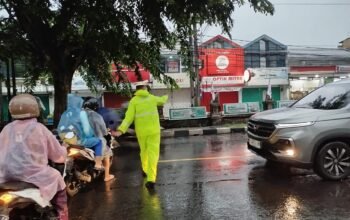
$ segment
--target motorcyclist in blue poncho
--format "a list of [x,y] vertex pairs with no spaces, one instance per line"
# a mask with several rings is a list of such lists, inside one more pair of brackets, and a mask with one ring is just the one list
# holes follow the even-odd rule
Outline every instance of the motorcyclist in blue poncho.
[[74,132],[78,139],[78,141],[76,144],[82,145],[85,147],[93,149],[95,152],[95,169],[99,170],[103,169],[102,162],[102,143],[101,139],[95,136],[94,131],[90,125],[87,113],[82,109],[83,105],[83,100],[81,97],[71,94],[69,94],[67,98],[67,109],[62,115],[60,121],[58,125],[58,131],[60,134],[70,132]]

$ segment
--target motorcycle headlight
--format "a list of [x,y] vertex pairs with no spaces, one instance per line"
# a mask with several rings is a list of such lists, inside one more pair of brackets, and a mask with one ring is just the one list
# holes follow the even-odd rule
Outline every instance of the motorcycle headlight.
[[70,148],[68,152],[68,156],[73,156],[81,152],[79,151],[81,150],[74,148]]
[[0,196],[0,201],[5,204],[8,204],[12,202],[15,198],[15,196],[8,193],[5,193]]

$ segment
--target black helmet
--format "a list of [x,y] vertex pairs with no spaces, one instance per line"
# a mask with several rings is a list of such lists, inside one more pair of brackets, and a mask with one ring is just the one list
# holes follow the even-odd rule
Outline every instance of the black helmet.
[[99,103],[98,99],[94,98],[90,98],[86,100],[83,104],[83,108],[88,108],[94,111],[98,111],[97,110],[99,107]]

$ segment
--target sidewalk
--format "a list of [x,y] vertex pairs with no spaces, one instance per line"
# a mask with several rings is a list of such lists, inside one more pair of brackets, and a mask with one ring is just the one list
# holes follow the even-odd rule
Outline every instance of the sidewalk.
[[195,127],[183,128],[163,129],[161,132],[161,138],[177,137],[198,136],[202,135],[223,134],[241,132],[245,132],[246,130],[246,124],[233,124],[235,125],[228,126],[222,125],[206,127]]
[[[213,135],[218,134],[241,133],[245,133],[246,131],[246,124],[231,124],[229,125],[208,126],[206,127],[188,127],[180,128],[162,129],[161,132],[161,138],[165,138],[186,137],[192,136]],[[139,148],[137,141],[136,136],[132,135],[128,135],[130,136],[125,136],[117,141],[122,145],[120,146],[125,146]]]

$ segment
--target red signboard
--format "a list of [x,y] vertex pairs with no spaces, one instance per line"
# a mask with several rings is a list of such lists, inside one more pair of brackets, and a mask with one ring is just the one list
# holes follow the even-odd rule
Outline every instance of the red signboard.
[[203,60],[203,67],[200,72],[201,76],[228,75],[238,76],[242,76],[244,71],[244,53],[242,48],[236,48],[234,49],[202,49],[200,59]]
[[313,72],[318,71],[322,72],[323,71],[327,71],[336,72],[336,66],[330,65],[328,66],[291,66],[290,68],[290,72]]

